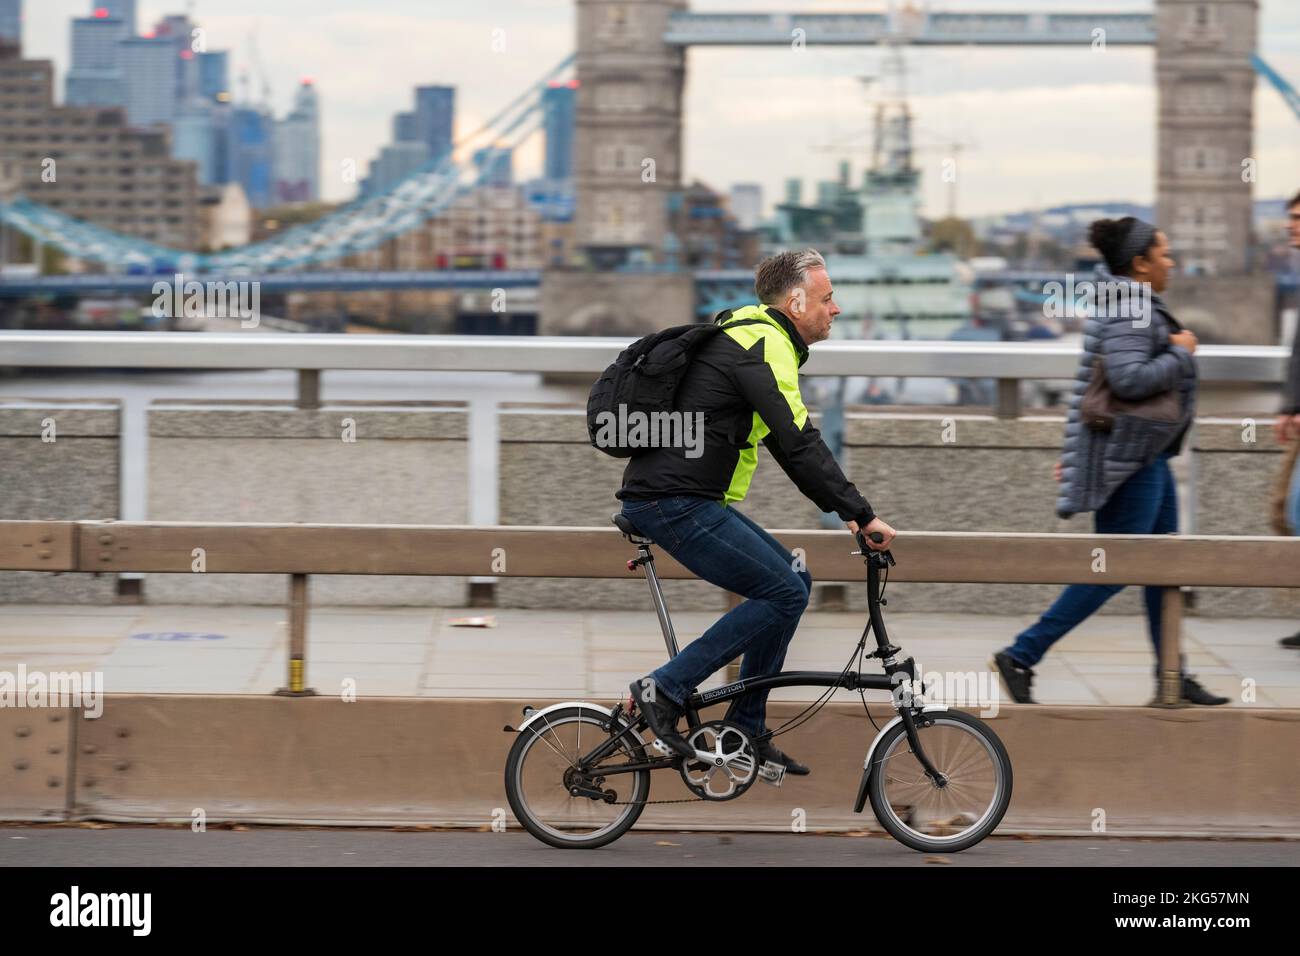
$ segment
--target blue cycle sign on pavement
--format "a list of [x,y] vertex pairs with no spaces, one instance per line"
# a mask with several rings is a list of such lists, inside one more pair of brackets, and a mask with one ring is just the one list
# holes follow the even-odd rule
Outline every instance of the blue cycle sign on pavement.
[[199,632],[166,631],[162,632],[149,632],[130,635],[134,639],[167,642],[193,642],[216,641],[225,639],[225,635]]

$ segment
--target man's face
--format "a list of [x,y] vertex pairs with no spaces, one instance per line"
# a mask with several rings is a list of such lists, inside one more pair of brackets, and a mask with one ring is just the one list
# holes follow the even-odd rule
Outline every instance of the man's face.
[[826,269],[816,269],[808,271],[806,284],[793,290],[787,300],[785,309],[807,345],[829,338],[832,319],[842,311],[834,302],[831,283]]
[[1292,205],[1288,210],[1288,231],[1291,248],[1300,248],[1300,204]]

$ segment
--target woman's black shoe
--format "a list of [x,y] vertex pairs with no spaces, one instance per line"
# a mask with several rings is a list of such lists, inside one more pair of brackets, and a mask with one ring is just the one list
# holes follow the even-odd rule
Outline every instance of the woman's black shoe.
[[1281,638],[1279,642],[1281,646],[1289,648],[1300,649],[1300,632],[1297,633],[1288,637]]
[[1191,676],[1184,676],[1182,680],[1181,699],[1187,702],[1200,705],[1220,705],[1229,703],[1229,698],[1212,694]]
[[1018,703],[1035,703],[1030,694],[1031,685],[1034,674],[1033,670],[1020,664],[1013,659],[1003,650],[994,655],[994,663],[1014,701]]

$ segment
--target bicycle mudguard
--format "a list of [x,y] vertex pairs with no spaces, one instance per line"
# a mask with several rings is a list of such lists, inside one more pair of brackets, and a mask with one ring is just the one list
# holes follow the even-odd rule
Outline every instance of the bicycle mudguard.
[[544,708],[532,711],[520,725],[517,731],[523,731],[533,722],[543,718],[547,714],[563,709],[576,707],[595,711],[607,717],[612,716],[612,709],[599,704],[583,701],[568,701],[550,705]]
[[[878,733],[871,743],[864,761],[864,769],[853,811],[860,814],[863,810],[868,796],[868,788],[872,767],[872,758],[879,743],[885,733],[901,721],[901,716],[894,716]],[[921,708],[921,713],[937,711],[946,711],[950,708],[946,705],[929,705]]]

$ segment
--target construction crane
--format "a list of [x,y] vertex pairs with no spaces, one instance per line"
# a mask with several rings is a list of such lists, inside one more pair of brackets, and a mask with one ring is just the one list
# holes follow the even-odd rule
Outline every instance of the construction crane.
[[257,71],[261,81],[261,104],[253,104],[249,88],[250,82],[250,71],[247,65],[239,72],[239,81],[241,96],[246,105],[260,105],[265,109],[269,110],[271,106],[271,89],[268,75],[260,56],[257,43],[255,28],[248,33],[249,62]]

